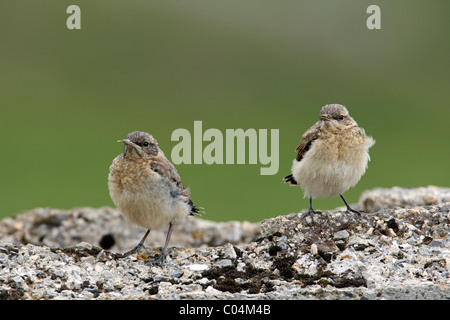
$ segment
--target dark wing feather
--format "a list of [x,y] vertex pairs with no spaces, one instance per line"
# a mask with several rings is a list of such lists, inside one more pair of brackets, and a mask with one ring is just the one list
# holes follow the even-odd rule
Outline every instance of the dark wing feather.
[[[302,138],[297,147],[295,150],[297,153],[296,159],[297,161],[301,161],[305,155],[306,153],[310,148],[314,140],[318,138],[320,132],[320,128],[319,123],[316,123],[310,128],[302,135]],[[295,179],[292,174],[289,175],[283,178],[284,182],[288,183],[291,185],[297,185],[297,181]]]
[[297,153],[296,159],[297,161],[301,161],[306,153],[310,148],[313,141],[317,139],[319,137],[320,131],[320,127],[318,123],[314,125],[304,133],[301,140],[299,144],[295,150]]

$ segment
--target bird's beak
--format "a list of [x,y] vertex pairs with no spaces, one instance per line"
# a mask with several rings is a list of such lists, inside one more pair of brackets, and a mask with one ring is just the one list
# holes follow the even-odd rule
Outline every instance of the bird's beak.
[[321,120],[328,121],[332,120],[332,119],[329,115],[325,114],[321,114],[320,117]]
[[[118,142],[122,142],[128,147],[130,147],[136,151],[141,157],[144,155],[144,152],[141,147],[131,141],[132,140],[127,139],[124,139],[116,141]],[[126,148],[126,149],[127,150],[129,148]]]
[[126,144],[127,145],[132,146],[136,146],[136,147],[138,146],[131,141],[132,140],[126,139],[120,139],[122,140],[117,140],[117,142],[122,142]]

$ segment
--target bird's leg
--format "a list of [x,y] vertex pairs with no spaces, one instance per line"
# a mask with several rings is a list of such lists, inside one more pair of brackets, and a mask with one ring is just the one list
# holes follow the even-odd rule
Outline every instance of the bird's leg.
[[123,256],[125,257],[129,255],[139,251],[144,245],[145,240],[149,234],[150,233],[150,229],[148,229],[145,234],[143,238],[141,240],[136,247],[124,253]]
[[307,212],[302,215],[301,219],[305,218],[308,215],[312,216],[311,217],[312,223],[314,223],[314,217],[313,219],[314,213],[317,213],[322,214],[320,213],[322,212],[313,210],[312,205],[312,197],[310,197],[309,200],[310,204],[309,209]]
[[148,261],[152,263],[161,264],[161,266],[163,262],[165,257],[167,248],[170,240],[171,234],[173,229],[174,221],[173,221],[169,223],[169,227],[168,230],[164,247],[159,257],[154,260],[150,260]]
[[351,208],[341,193],[340,196],[344,202],[347,208],[347,211],[349,212],[358,213],[356,214],[361,215],[361,212],[357,210]]

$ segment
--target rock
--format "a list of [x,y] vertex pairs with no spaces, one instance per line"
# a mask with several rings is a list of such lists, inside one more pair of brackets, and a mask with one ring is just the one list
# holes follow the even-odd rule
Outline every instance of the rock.
[[450,188],[439,187],[435,186],[427,186],[429,187],[424,187],[409,189],[395,187],[387,189],[383,188],[377,188],[363,192],[359,201],[359,206],[362,206],[363,210],[367,212],[374,212],[385,208],[404,207],[402,208],[417,206],[433,205],[433,204],[450,202]]
[[221,268],[227,266],[232,266],[232,261],[229,259],[222,259],[215,263],[215,266]]
[[346,230],[343,230],[339,231],[335,233],[334,234],[334,239],[337,240],[347,239],[350,235],[348,231]]
[[447,241],[449,240],[443,239],[433,239],[428,245],[431,247],[439,247],[443,248],[447,246],[448,246]]
[[[26,212],[14,217],[3,219],[0,223],[0,239],[7,242],[31,243],[37,245],[45,245],[49,247],[73,247],[83,242],[100,247],[106,250],[122,253],[136,246],[144,234],[146,230],[127,221],[118,210],[105,207],[97,209],[89,208],[77,208],[65,211],[57,209],[39,208]],[[170,244],[174,246],[196,247],[203,246],[216,246],[228,244],[236,244],[249,242],[260,235],[260,224],[246,221],[213,222],[195,217],[187,217],[184,221],[175,224]],[[146,241],[157,247],[164,246],[166,230],[152,230]]]
[[374,212],[357,215],[345,212],[345,207],[316,215],[314,224],[297,213],[270,218],[259,223],[239,222],[212,222],[197,218],[186,219],[173,234],[174,241],[162,266],[147,263],[145,259],[159,254],[164,238],[164,232],[152,232],[153,236],[146,244],[155,244],[158,248],[148,248],[140,255],[122,256],[122,252],[134,246],[143,234],[143,230],[126,223],[118,211],[110,208],[79,208],[71,210],[36,209],[0,222],[0,299],[246,299],[450,299],[450,289],[448,285],[450,258],[450,202],[441,202],[447,198],[448,188],[429,187],[414,189],[376,189],[364,192],[356,207],[363,208],[369,203],[379,208]]

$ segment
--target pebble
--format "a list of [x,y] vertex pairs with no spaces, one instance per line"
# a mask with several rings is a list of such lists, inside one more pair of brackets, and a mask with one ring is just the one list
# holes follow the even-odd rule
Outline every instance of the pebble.
[[192,265],[188,265],[187,268],[193,271],[203,271],[208,269],[209,267],[208,265],[204,264],[190,264]]
[[347,239],[350,235],[348,231],[346,230],[343,230],[339,231],[335,233],[334,234],[334,239],[338,240]]
[[316,244],[312,244],[311,247],[311,254],[316,255],[318,254],[318,249]]
[[438,247],[442,248],[446,247],[447,243],[447,240],[445,239],[433,239],[428,245],[431,247]]
[[231,266],[232,265],[232,261],[229,259],[222,259],[215,263],[215,266],[220,268],[228,266]]

